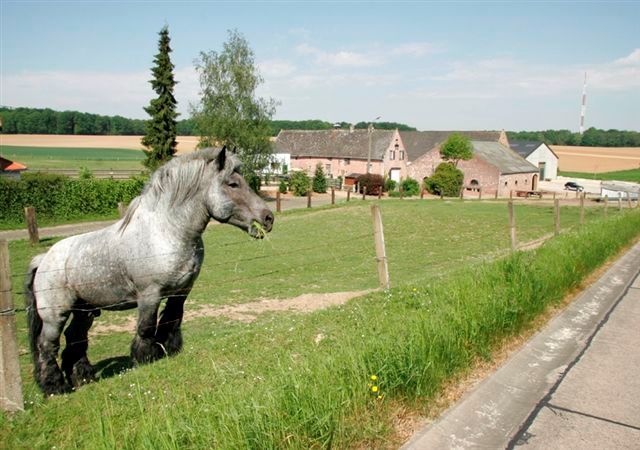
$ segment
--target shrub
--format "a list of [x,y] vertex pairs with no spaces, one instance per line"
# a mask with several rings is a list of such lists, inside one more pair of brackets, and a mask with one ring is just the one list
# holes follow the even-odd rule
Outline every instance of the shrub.
[[436,169],[433,176],[425,179],[425,188],[432,194],[447,196],[458,196],[462,187],[464,176],[462,172],[451,163],[441,163]]
[[378,195],[384,184],[384,179],[381,175],[373,174],[366,174],[358,176],[357,180],[360,187],[360,192],[363,192],[363,188],[366,187],[367,194],[374,195]]
[[142,177],[137,177],[122,181],[110,179],[71,179],[65,176],[52,174],[26,173],[18,180],[0,178],[0,196],[3,200],[0,204],[0,222],[20,224],[24,223],[24,207],[33,206],[36,210],[39,217],[54,220],[64,220],[83,217],[89,215],[109,215],[117,211],[117,202],[128,203],[142,191],[146,178]]
[[316,166],[315,173],[313,180],[313,191],[319,193],[325,193],[327,190],[327,182],[322,165],[319,161]]
[[417,195],[420,193],[420,186],[417,180],[410,177],[407,177],[401,181],[400,185],[403,192],[403,196],[407,197]]
[[395,180],[388,178],[386,178],[384,182],[383,191],[386,192],[394,191],[395,190],[397,186],[397,182]]
[[306,196],[311,187],[310,177],[303,171],[295,171],[290,174],[290,189],[294,195],[299,196]]
[[83,167],[80,168],[79,173],[79,178],[82,179],[93,179],[94,177],[93,172],[88,168],[83,166]]
[[281,180],[279,184],[279,192],[283,194],[286,193],[287,193],[287,183],[284,181],[286,180]]
[[261,180],[259,175],[254,172],[249,172],[244,175],[244,177],[247,182],[247,183],[252,190],[257,193],[260,191],[261,185]]

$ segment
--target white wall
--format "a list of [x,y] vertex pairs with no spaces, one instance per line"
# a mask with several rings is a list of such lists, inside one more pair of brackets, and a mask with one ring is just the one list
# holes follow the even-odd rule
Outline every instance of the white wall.
[[533,164],[535,167],[539,167],[539,162],[545,162],[545,179],[553,180],[557,178],[558,164],[558,159],[549,148],[546,144],[542,144],[527,157],[526,160]]

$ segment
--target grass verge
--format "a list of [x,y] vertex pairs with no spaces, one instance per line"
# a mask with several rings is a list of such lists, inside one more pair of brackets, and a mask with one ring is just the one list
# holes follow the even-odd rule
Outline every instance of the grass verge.
[[[455,261],[436,278],[433,271],[421,277],[412,274],[390,291],[372,294],[342,306],[306,315],[284,314],[265,315],[250,324],[200,318],[184,328],[186,347],[181,355],[130,371],[111,370],[115,357],[98,362],[105,377],[98,383],[82,388],[73,394],[44,401],[27,382],[28,411],[11,419],[0,418],[1,446],[11,448],[256,448],[385,447],[393,428],[392,413],[399,403],[414,406],[428,403],[439,393],[446,381],[468,370],[477,358],[485,359],[507,338],[518,333],[549,306],[558,303],[568,291],[577,288],[586,276],[640,234],[640,212],[631,211],[592,220],[590,224],[553,239],[535,251],[515,254],[493,262],[485,260]],[[482,236],[479,211],[465,216],[463,204],[452,213],[461,223],[445,217],[451,227],[440,230],[428,227],[418,234],[413,223],[385,219],[413,205],[394,206],[383,215],[386,233],[414,230],[414,241],[405,237],[403,247],[415,247],[414,257],[425,250],[417,243],[431,234],[437,246],[469,250],[471,235],[449,242],[444,240],[458,229],[478,227],[477,240]],[[100,339],[92,358],[121,353],[131,337],[120,333]],[[291,214],[283,227],[301,231],[312,228],[305,214]],[[326,210],[321,217],[327,222],[333,210]],[[540,211],[530,211],[532,223]],[[446,205],[437,211],[446,216]],[[298,241],[292,241],[292,256]],[[496,239],[491,234],[486,243]]]

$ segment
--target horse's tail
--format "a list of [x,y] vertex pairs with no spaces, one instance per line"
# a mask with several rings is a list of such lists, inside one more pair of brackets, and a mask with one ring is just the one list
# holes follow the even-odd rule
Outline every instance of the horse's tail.
[[27,315],[27,320],[29,339],[32,356],[34,363],[37,363],[39,355],[37,341],[42,329],[42,320],[39,315],[37,309],[37,302],[33,287],[34,279],[39,265],[45,254],[34,256],[30,263],[25,281],[25,303]]

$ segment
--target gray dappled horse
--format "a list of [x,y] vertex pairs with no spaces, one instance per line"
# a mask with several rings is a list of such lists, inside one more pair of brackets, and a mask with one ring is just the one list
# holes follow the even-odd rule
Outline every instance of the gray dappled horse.
[[[249,187],[239,172],[240,164],[236,156],[223,149],[208,148],[173,159],[155,172],[141,195],[133,200],[122,220],[101,230],[67,238],[57,243],[46,253],[32,258],[26,283],[26,291],[29,331],[35,379],[45,394],[58,394],[94,379],[94,371],[86,355],[88,330],[102,309],[112,310],[138,308],[137,332],[131,346],[131,358],[139,364],[180,352],[183,343],[180,330],[184,302],[198,276],[204,256],[202,234],[211,218],[234,225],[258,239],[272,228],[274,217],[263,201]],[[72,312],[72,319],[65,331],[66,346],[62,354],[62,371],[57,363],[61,332]],[[168,299],[159,320],[157,314],[162,298]]]

